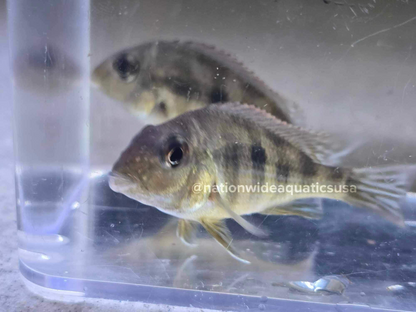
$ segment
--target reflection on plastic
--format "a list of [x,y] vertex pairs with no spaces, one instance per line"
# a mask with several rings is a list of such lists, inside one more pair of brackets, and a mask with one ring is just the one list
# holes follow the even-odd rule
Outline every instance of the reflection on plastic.
[[47,254],[35,251],[26,250],[26,249],[19,248],[18,251],[19,259],[25,262],[32,263],[46,263],[46,262],[50,265],[55,263],[59,263],[63,261],[63,256],[57,253],[53,253]]
[[17,234],[18,236],[19,243],[21,246],[25,244],[37,245],[50,247],[51,246],[55,246],[55,247],[63,245],[69,243],[69,239],[66,237],[62,235],[55,234],[47,235],[37,235],[24,232],[19,230]]
[[15,80],[19,85],[25,89],[41,93],[46,91],[50,94],[59,94],[69,90],[78,81],[80,81],[80,70],[73,60],[67,55],[57,48],[49,44],[34,46],[26,51],[22,51],[21,55],[17,55],[14,61],[14,66]]
[[310,294],[329,295],[333,294],[342,295],[345,290],[351,282],[346,277],[342,276],[328,276],[320,279],[313,283],[304,281],[289,282],[288,284],[290,288],[294,290],[299,291]]
[[[222,250],[221,246],[209,237],[199,237],[197,246],[190,248],[182,243],[175,235],[177,222],[174,218],[154,236],[138,239],[127,245],[116,249],[112,249],[101,258],[111,262],[118,258],[118,265],[130,270],[134,269],[138,283],[152,283],[190,289],[231,292],[231,293],[248,291],[253,288],[264,293],[265,286],[277,280],[282,282],[299,278],[314,278],[312,269],[316,254],[316,250],[306,254],[302,253],[290,261],[282,261],[291,250],[285,243],[269,243],[257,242],[247,239],[235,241],[236,245],[242,250],[249,250],[244,255],[251,263],[248,268],[246,264],[236,261]],[[279,258],[271,257],[263,254],[271,249]],[[97,263],[93,263],[87,270],[93,270],[97,268]],[[224,275],[225,270],[228,274]]]
[[416,283],[414,282],[409,282],[399,285],[392,285],[387,287],[387,291],[388,290],[397,295],[412,294],[416,294]]

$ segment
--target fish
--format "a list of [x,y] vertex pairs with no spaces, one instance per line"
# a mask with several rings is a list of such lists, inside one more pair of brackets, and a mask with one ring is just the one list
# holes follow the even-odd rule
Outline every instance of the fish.
[[301,123],[303,118],[301,110],[298,105],[273,91],[263,82],[230,55],[204,43],[173,41],[153,41],[120,51],[105,60],[94,69],[91,77],[92,83],[108,96],[120,102],[127,110],[140,119],[145,120],[147,124],[158,124],[174,118],[186,112],[217,103],[234,102],[248,103],[263,109],[282,120],[291,123]]
[[[232,245],[233,240],[225,223],[226,219],[232,218],[248,232],[261,237],[268,236],[267,231],[248,222],[242,216],[257,213],[267,215],[294,215],[312,219],[320,219],[323,215],[322,206],[307,198],[326,198],[338,200],[372,211],[402,227],[404,223],[399,201],[405,196],[408,185],[406,174],[401,166],[350,168],[327,165],[326,161],[332,154],[330,139],[327,135],[291,125],[254,106],[237,103],[229,103],[219,105],[210,105],[204,108],[188,112],[160,125],[148,125],[137,134],[115,163],[109,175],[109,185],[112,190],[178,218],[177,234],[185,244],[195,245],[195,232],[200,225],[237,260],[246,261]],[[232,191],[231,186],[238,187],[238,191]],[[280,191],[272,191],[273,184]],[[294,193],[293,188],[302,188]],[[263,186],[269,187],[263,192]]]

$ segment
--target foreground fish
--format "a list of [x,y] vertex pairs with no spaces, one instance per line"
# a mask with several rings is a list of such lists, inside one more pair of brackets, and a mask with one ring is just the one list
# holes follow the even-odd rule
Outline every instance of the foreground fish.
[[[111,189],[181,219],[178,226],[178,234],[184,242],[191,244],[198,222],[222,245],[235,257],[243,261],[231,244],[232,239],[223,219],[232,218],[254,235],[267,235],[263,231],[244,220],[241,215],[257,213],[272,215],[296,215],[308,218],[321,218],[322,212],[320,205],[307,205],[304,198],[323,197],[341,200],[356,206],[373,210],[396,224],[402,225],[403,221],[398,202],[405,193],[405,180],[400,167],[390,167],[353,169],[325,166],[325,159],[331,154],[324,137],[285,123],[255,107],[236,103],[211,106],[187,113],[159,126],[147,126],[135,137],[114,166],[109,181]],[[237,191],[230,186],[239,187]],[[301,188],[300,192],[292,191]]]
[[261,81],[230,56],[206,45],[192,42],[166,41],[157,41],[143,44],[120,52],[101,63],[94,71],[92,75],[92,81],[107,95],[123,103],[128,110],[139,117],[146,117],[147,123],[160,123],[173,118],[185,112],[201,108],[213,103],[234,102],[249,103],[265,110],[283,121],[292,122],[297,110],[296,106],[272,91]]

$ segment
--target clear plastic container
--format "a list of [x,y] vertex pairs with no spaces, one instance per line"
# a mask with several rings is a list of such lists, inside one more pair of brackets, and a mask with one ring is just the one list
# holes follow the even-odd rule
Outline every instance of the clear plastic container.
[[[247,233],[232,221],[228,223],[235,239],[233,244],[252,261],[250,265],[238,262],[201,230],[197,248],[188,248],[175,235],[176,220],[152,207],[142,205],[110,190],[106,174],[131,139],[144,125],[117,103],[90,86],[91,70],[110,55],[125,48],[156,40],[192,40],[213,45],[234,55],[274,90],[299,104],[304,114],[303,126],[328,132],[346,144],[363,142],[344,162],[348,167],[372,166],[384,164],[415,164],[416,66],[416,3],[409,1],[253,1],[249,0],[167,1],[8,0],[9,32],[13,77],[16,179],[20,269],[27,281],[39,287],[66,294],[239,311],[247,310],[276,311],[282,309],[317,311],[416,310],[416,196],[410,191],[402,205],[407,227],[398,228],[377,216],[336,201],[324,200],[325,217],[321,220],[313,221],[291,216],[278,217],[255,215],[249,218],[256,223],[261,223],[272,232],[268,239],[259,239]],[[342,295],[325,291],[307,291],[307,287],[321,286],[325,290],[333,275],[348,278]],[[323,278],[318,285],[297,282],[314,282]],[[305,288],[295,291],[297,284]]]

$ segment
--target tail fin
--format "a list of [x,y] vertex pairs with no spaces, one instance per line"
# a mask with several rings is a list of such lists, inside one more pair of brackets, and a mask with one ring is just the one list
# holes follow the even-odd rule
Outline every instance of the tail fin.
[[356,192],[349,192],[345,201],[353,205],[370,209],[399,226],[404,226],[404,219],[399,204],[400,200],[406,195],[407,181],[403,166],[391,166],[387,167],[353,169],[351,174],[347,182],[348,186],[355,186]]

